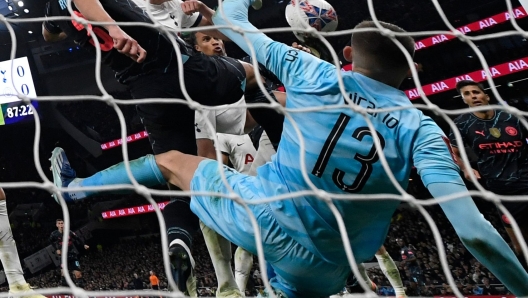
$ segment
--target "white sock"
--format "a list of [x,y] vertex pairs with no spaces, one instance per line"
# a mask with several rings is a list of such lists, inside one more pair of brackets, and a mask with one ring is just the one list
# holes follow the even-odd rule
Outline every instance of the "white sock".
[[240,247],[238,247],[235,252],[235,279],[239,289],[240,289],[241,293],[244,293],[246,288],[247,282],[249,278],[250,272],[253,266],[253,255],[244,249]]
[[0,259],[2,264],[10,287],[17,285],[26,284],[26,281],[23,275],[23,271],[21,265],[15,242],[13,237],[8,216],[7,208],[5,200],[0,200]]
[[380,255],[377,254],[375,255],[382,271],[389,281],[391,285],[394,289],[397,297],[406,297],[405,291],[403,285],[399,272],[396,265],[390,255],[386,251],[384,254]]
[[231,267],[231,243],[213,230],[205,226],[200,220],[200,225],[208,251],[210,255],[217,279],[218,285],[218,292],[229,291],[234,289],[238,289]]
[[364,281],[366,282],[369,287],[372,287],[372,282],[367,274],[366,269],[363,263],[359,263],[358,266],[359,272]]

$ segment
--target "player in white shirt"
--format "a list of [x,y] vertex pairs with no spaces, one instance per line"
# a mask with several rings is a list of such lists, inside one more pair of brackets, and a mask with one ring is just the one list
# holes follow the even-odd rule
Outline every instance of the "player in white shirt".
[[[217,133],[217,140],[216,147],[222,154],[222,160],[224,164],[232,166],[236,170],[241,173],[249,173],[250,169],[253,168],[253,165],[257,152],[254,147],[251,139],[248,134],[240,135],[236,135]],[[247,283],[253,264],[253,255],[246,250],[240,247],[238,247],[235,252],[235,280],[240,292],[244,295]],[[231,257],[230,250],[228,256]],[[228,243],[230,241],[224,240]]]
[[21,295],[25,298],[45,298],[45,296],[35,293],[25,279],[23,270],[20,261],[16,246],[11,229],[6,203],[6,196],[2,188],[0,188],[0,259],[9,287],[9,294],[14,294]]
[[230,166],[240,173],[247,174],[252,166],[256,154],[256,150],[253,145],[251,138],[247,134],[241,135],[236,135],[221,133],[217,133],[217,139],[216,148],[222,153],[223,163]]
[[176,30],[183,28],[188,28],[202,26],[211,25],[208,18],[203,18],[200,13],[195,13],[188,15],[183,12],[182,5],[184,1],[180,0],[150,0],[150,5],[148,5],[148,0],[132,0],[137,6],[150,13],[153,19],[157,21],[167,29]]

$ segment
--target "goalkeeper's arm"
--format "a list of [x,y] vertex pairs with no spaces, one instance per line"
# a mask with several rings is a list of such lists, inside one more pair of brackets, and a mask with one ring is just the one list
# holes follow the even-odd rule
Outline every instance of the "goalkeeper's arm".
[[469,195],[466,187],[459,174],[459,170],[452,156],[448,139],[443,134],[439,127],[429,118],[423,118],[413,145],[413,161],[424,184],[432,195],[436,198],[457,194],[462,194],[460,198],[439,204],[440,205],[462,242],[473,255],[496,276],[500,279],[509,290],[517,296],[528,296],[528,275],[513,252],[496,230],[482,215]]

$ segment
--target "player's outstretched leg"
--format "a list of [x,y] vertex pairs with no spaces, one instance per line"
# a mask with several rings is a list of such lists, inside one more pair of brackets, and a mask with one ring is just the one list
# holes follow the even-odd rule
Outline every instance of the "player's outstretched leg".
[[18,253],[12,233],[7,210],[5,193],[1,187],[0,189],[0,258],[9,286],[9,292],[13,294],[20,294],[25,295],[22,297],[31,298],[45,298],[45,296],[36,293],[31,289],[29,284],[25,280]]
[[[118,164],[97,173],[87,178],[77,178],[75,170],[71,166],[63,149],[58,147],[53,150],[50,160],[54,183],[56,187],[71,188],[77,188],[85,186],[100,186],[120,184],[132,184],[127,174],[124,162]],[[161,185],[166,183],[158,169],[153,155],[148,155],[138,159],[130,161],[130,168],[135,179],[141,184],[147,186],[152,186]],[[62,193],[64,198],[67,202],[80,199],[83,199],[98,193],[95,191],[71,191]],[[58,200],[54,193],[54,197],[58,203]]]
[[195,262],[191,254],[190,249],[181,239],[174,239],[169,246],[169,256],[171,264],[171,269],[173,276],[173,278],[180,291],[191,297],[197,297],[196,282],[194,275]]

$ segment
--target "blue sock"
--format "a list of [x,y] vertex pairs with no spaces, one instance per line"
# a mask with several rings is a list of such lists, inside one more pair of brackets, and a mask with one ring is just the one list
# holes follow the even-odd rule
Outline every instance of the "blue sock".
[[[105,186],[119,184],[132,184],[127,174],[124,161],[120,163],[115,165],[86,178],[75,178],[68,186],[67,188],[87,186]],[[147,187],[165,184],[166,181],[156,163],[154,155],[147,155],[138,159],[130,161],[130,167],[132,174],[138,183]],[[98,193],[97,191],[83,191],[81,192],[69,192],[68,194],[71,199],[82,199]]]

